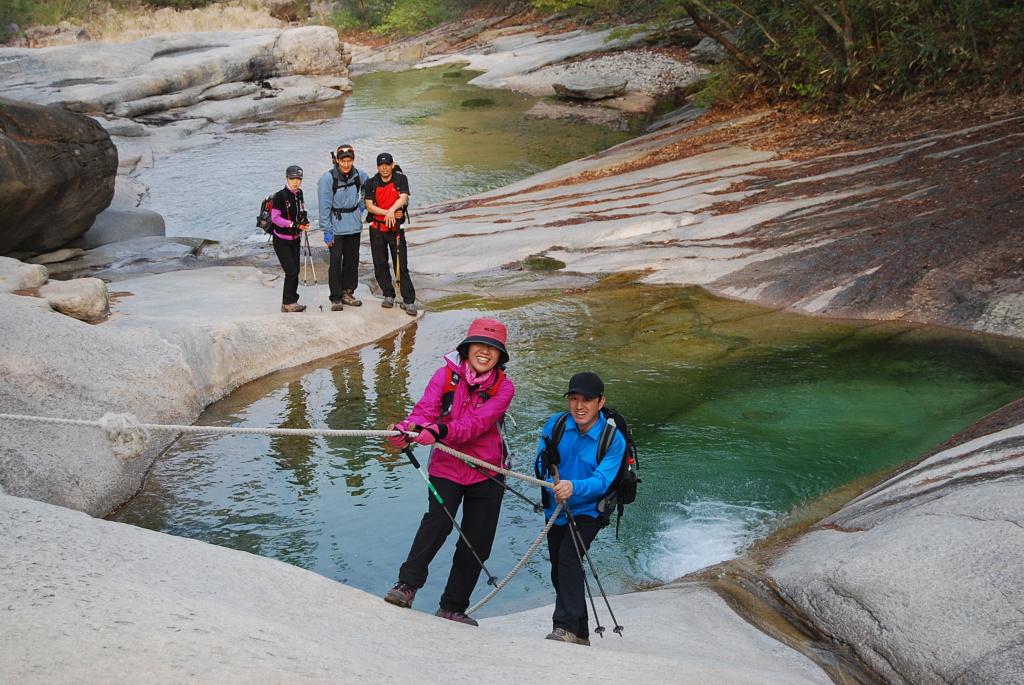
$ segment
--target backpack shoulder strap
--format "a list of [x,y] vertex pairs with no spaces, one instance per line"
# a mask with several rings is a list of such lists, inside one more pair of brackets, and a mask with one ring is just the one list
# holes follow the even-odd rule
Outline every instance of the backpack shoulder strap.
[[597,463],[600,464],[610,448],[617,430],[614,420],[606,416],[606,424],[599,438],[597,452]]
[[[335,166],[331,169],[332,181],[332,198],[337,192],[341,183],[340,173]],[[354,182],[356,187],[357,193],[361,193],[362,186],[362,182],[360,174],[357,169],[353,169],[354,177]],[[346,183],[347,188],[352,183]]]
[[556,421],[552,428],[552,439],[556,445],[559,443],[564,433],[567,422],[569,416],[569,412],[563,412],[556,420]]
[[455,372],[451,368],[446,366],[446,382],[442,391],[441,406],[441,417],[446,416],[450,413],[454,400],[455,392],[461,377],[459,373]]

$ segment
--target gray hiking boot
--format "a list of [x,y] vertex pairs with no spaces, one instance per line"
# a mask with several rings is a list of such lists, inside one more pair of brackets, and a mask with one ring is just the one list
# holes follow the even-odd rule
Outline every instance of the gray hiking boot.
[[[545,639],[565,642],[573,644],[580,644],[580,642],[576,636],[576,635],[562,628],[554,628],[551,633],[547,635]],[[586,644],[589,645],[589,639]]]
[[341,302],[332,302],[331,307],[331,311],[343,311],[345,305]]
[[285,304],[281,306],[281,311],[285,313],[298,312],[302,312],[306,310],[306,306],[301,304],[295,303],[290,304]]
[[381,303],[381,307],[386,308],[391,308],[394,306],[395,298],[393,297],[384,297]]
[[416,594],[417,590],[406,583],[400,581],[390,590],[385,594],[384,599],[387,602],[403,608],[411,608],[413,602]]
[[343,292],[342,303],[349,306],[361,306],[362,304],[361,300],[355,298],[353,291],[347,291],[349,290]]
[[479,626],[478,622],[462,612],[445,610],[440,608],[435,612],[435,616],[461,623],[474,626]]
[[409,303],[404,306],[405,310],[408,315],[412,316],[416,316],[417,312],[417,308],[415,303]]

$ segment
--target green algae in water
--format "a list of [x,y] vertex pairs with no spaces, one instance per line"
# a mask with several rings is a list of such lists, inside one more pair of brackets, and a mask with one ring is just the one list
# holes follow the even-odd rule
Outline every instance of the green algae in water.
[[[509,301],[455,298],[397,335],[323,363],[280,373],[248,385],[209,409],[200,424],[378,429],[406,415],[444,354],[462,339],[472,318],[491,315],[509,324],[510,376],[518,386],[508,436],[518,471],[529,472],[540,426],[551,413],[563,409],[566,379],[578,370],[595,370],[605,379],[610,403],[630,418],[640,449],[642,483],[639,500],[628,508],[618,542],[610,530],[599,535],[592,552],[609,593],[667,580],[739,554],[756,538],[769,532],[779,516],[826,492],[919,456],[988,412],[1020,396],[1024,387],[1024,345],[925,327],[884,323],[821,321],[716,298],[696,288],[644,287],[608,278],[588,293],[535,291]],[[119,520],[277,558],[379,595],[393,585],[429,496],[416,472],[381,440],[234,436],[185,436],[156,466],[144,493],[120,515]],[[526,504],[509,495],[488,567],[501,577],[514,566],[539,533],[542,523]],[[486,617],[552,602],[543,551],[480,614]],[[416,609],[431,611],[443,588],[455,535],[438,555]],[[527,496],[537,497],[536,489],[516,483]],[[490,589],[480,583],[475,598]]]

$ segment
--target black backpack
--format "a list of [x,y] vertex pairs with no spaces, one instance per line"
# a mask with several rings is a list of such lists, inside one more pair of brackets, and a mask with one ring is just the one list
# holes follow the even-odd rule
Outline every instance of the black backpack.
[[257,216],[256,223],[257,227],[263,230],[265,233],[270,234],[273,232],[273,224],[271,220],[271,212],[274,195],[270,195],[261,202],[259,211]]
[[[617,511],[616,528],[616,538],[618,538],[619,525],[626,505],[634,502],[637,495],[637,487],[641,480],[638,476],[638,455],[631,429],[623,416],[616,409],[605,407],[601,410],[608,421],[599,439],[597,453],[598,465],[610,449],[616,431],[621,433],[626,443],[626,448],[618,471],[606,492],[597,503],[599,529],[610,524],[612,513]],[[552,440],[557,446],[563,436],[569,413],[564,411],[557,419],[552,429]]]

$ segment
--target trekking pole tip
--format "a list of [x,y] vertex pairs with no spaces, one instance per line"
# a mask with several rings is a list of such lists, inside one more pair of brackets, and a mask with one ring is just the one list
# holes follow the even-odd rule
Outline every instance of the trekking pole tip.
[[487,584],[492,586],[497,587],[498,583],[498,580],[496,576],[491,575],[488,579]]
[[613,632],[617,633],[621,638],[622,636],[624,628],[624,627],[620,625],[616,625],[614,629],[613,628]]

